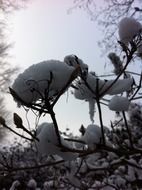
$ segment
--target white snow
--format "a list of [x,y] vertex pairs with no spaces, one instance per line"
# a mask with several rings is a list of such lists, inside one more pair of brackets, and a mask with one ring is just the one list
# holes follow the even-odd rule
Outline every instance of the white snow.
[[21,183],[17,180],[16,180],[12,183],[12,187],[11,185],[10,190],[14,190],[17,189],[17,188],[20,184]]
[[47,60],[49,61],[44,61],[33,65],[28,68],[22,73],[17,77],[12,86],[13,89],[26,103],[30,103],[34,102],[43,97],[51,97],[57,95],[66,84],[70,78],[71,75],[75,68],[64,63],[56,60]]
[[137,35],[140,31],[142,28],[141,24],[138,21],[131,17],[127,17],[123,18],[120,22],[118,28],[119,26],[119,33],[120,41],[121,41],[127,45],[128,43],[128,42],[132,41],[133,37]]
[[[95,93],[91,92],[91,91],[86,85],[83,80],[79,79],[81,80],[77,81],[76,86],[76,90],[75,88],[74,94],[75,98],[82,100],[87,100],[94,99],[96,96],[96,82],[98,79],[96,77],[89,73],[87,77],[86,81],[89,86],[94,92]],[[99,83],[102,83],[101,79],[100,81],[99,79]]]
[[36,189],[37,185],[37,183],[34,179],[30,179],[28,182],[27,187],[31,188]]
[[95,104],[96,95],[101,95],[103,96],[98,98],[102,98],[105,95],[115,95],[123,93],[123,92],[131,90],[132,86],[134,82],[133,78],[119,79],[114,83],[114,80],[102,80],[98,78],[90,73],[88,73],[86,81],[89,86],[89,89],[83,80],[81,79],[77,81],[75,85],[76,87],[74,91],[74,95],[76,99],[89,101],[88,102],[89,104],[89,112],[90,118],[93,124],[94,120]]
[[[88,100],[92,98],[95,99],[96,95],[96,94],[100,94],[106,95],[106,94],[110,95],[114,95],[124,93],[122,92],[128,91],[130,90],[134,82],[133,78],[119,79],[114,83],[114,80],[102,80],[98,78],[91,74],[88,74],[87,79],[86,81],[89,86],[91,89],[91,90],[88,88],[84,82],[84,81],[81,80],[76,83],[76,88],[74,92],[75,99],[76,98],[82,100]],[[92,89],[92,93],[91,91]],[[97,91],[98,89],[98,93]],[[103,93],[104,91],[104,94]]]
[[78,66],[80,66],[81,70],[84,75],[87,75],[88,71],[88,65],[86,64],[80,59],[76,56],[74,55],[69,55],[64,58],[64,62],[70,66],[72,66],[76,68]]
[[[63,152],[59,146],[59,144],[57,136],[55,131],[54,124],[52,123],[42,123],[39,127],[37,131],[37,137],[39,140],[39,142],[36,142],[37,147],[39,152],[40,153],[44,155],[57,155],[61,157],[65,160],[73,160],[77,158],[78,156],[78,154],[77,153],[67,152]],[[65,147],[72,148],[69,144],[61,137],[61,139],[62,145],[67,146]]]
[[129,107],[130,102],[127,97],[117,96],[115,96],[110,100],[109,105],[109,109],[113,111],[127,111]]
[[88,125],[88,127],[86,129],[84,136],[82,138],[83,141],[87,143],[85,144],[91,145],[95,144],[99,144],[101,140],[102,135],[101,130],[101,128],[97,125],[96,125],[90,124],[92,125]]

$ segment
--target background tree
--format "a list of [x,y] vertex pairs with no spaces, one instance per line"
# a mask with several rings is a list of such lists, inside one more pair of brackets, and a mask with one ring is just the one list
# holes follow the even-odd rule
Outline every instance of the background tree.
[[[24,6],[26,1],[24,0],[15,1],[11,0],[0,0],[0,95],[0,116],[2,116],[5,118],[10,119],[9,114],[5,105],[4,100],[5,93],[9,92],[8,91],[8,88],[10,84],[13,75],[17,70],[17,68],[14,68],[10,63],[9,49],[12,48],[11,43],[7,42],[6,35],[8,28],[8,15],[12,13],[15,10],[19,9],[19,8]],[[0,141],[3,139],[1,138],[5,136],[5,131],[6,131],[1,125],[0,128]]]
[[91,20],[98,23],[98,25],[102,31],[102,38],[100,42],[99,40],[99,44],[103,51],[103,53],[106,52],[108,53],[111,50],[117,51],[118,49],[118,44],[116,43],[118,39],[118,29],[117,31],[118,24],[122,18],[127,17],[133,17],[138,20],[142,22],[142,5],[140,0],[103,0],[99,1],[91,0],[74,0],[74,4],[73,9],[76,8],[82,9],[86,11],[89,16]]

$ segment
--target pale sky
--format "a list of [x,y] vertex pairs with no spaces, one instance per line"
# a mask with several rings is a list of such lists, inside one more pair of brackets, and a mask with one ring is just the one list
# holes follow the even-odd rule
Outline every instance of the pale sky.
[[[100,32],[96,23],[90,20],[88,15],[83,11],[77,9],[70,13],[67,12],[73,5],[71,0],[37,0],[28,4],[27,8],[16,12],[10,19],[10,29],[11,35],[10,40],[15,43],[12,50],[11,48],[11,54],[13,58],[13,65],[16,65],[21,68],[21,73],[26,68],[35,63],[50,59],[57,59],[62,61],[66,55],[73,54],[77,55],[80,58],[87,64],[89,65],[89,70],[93,70],[98,74],[103,74],[109,70],[104,70],[105,60],[106,59],[102,58],[100,49],[97,44],[97,41],[102,37]],[[86,126],[91,123],[88,112],[88,103],[81,101],[77,100],[72,96],[70,91],[64,95],[56,106],[55,111],[59,127],[63,132],[66,127],[71,129],[75,133],[80,127],[82,123]],[[8,108],[14,112],[20,113],[23,118],[25,117],[25,112],[21,111],[20,109],[16,109],[16,105],[13,100],[9,96]],[[104,110],[104,116],[103,114],[104,123],[109,123],[108,115],[109,117],[110,113],[108,111]],[[32,126],[34,120],[32,116],[28,116]],[[97,116],[95,116],[95,123],[98,123],[99,121]],[[45,117],[44,121],[49,122]]]

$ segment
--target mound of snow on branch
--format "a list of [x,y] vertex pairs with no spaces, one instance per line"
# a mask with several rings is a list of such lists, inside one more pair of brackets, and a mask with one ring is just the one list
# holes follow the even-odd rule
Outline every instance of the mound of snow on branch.
[[113,111],[127,111],[129,107],[130,102],[127,97],[117,96],[115,96],[110,100],[109,105],[109,109]]
[[90,145],[99,144],[101,141],[102,136],[101,129],[98,125],[95,125],[91,124],[90,126],[89,124],[86,130],[84,135],[83,135],[82,139],[86,144]]
[[139,33],[142,28],[142,26],[138,21],[131,17],[127,17],[123,18],[120,22],[118,28],[119,26],[119,33],[120,41],[127,45],[128,43],[128,42],[132,41],[133,38]]
[[115,80],[102,80],[98,78],[94,75],[92,73],[88,73],[86,80],[86,83],[85,81],[81,79],[76,82],[74,93],[75,98],[79,99],[80,100],[85,100],[89,102],[89,110],[90,118],[93,124],[94,120],[95,105],[95,101],[96,97],[102,98],[104,95],[115,95],[123,93],[123,92],[131,90],[133,83],[134,85],[134,80],[133,78],[119,79],[114,83]]
[[119,79],[114,83],[115,80],[102,80],[91,74],[88,74],[86,81],[86,83],[89,85],[87,86],[83,80],[79,80],[76,84],[76,88],[74,92],[74,96],[78,99],[83,100],[95,99],[96,97],[101,95],[103,96],[108,94],[109,95],[113,95],[120,94],[126,91],[129,91],[131,88],[134,82],[133,78]]
[[16,180],[12,183],[12,187],[11,185],[10,190],[15,190],[19,187],[17,186],[20,186],[20,182],[17,180]]
[[27,187],[31,189],[36,189],[37,185],[37,183],[34,179],[30,179],[28,182]]
[[[54,124],[52,123],[44,123],[40,125],[37,130],[37,137],[39,140],[40,141],[36,143],[39,153],[45,155],[57,155],[64,159],[65,160],[73,160],[77,158],[79,154],[65,151],[62,151],[62,147],[59,146],[59,144],[57,136],[55,131]],[[61,141],[62,145],[66,147],[71,148],[71,145],[69,144],[61,137]]]
[[82,74],[86,76],[88,72],[88,65],[86,64],[80,59],[76,56],[74,55],[69,55],[64,58],[64,62],[70,66],[72,66],[76,68],[78,66],[80,66]]
[[45,96],[50,97],[54,96],[55,95],[65,86],[71,75],[74,69],[75,68],[71,67],[64,63],[59,61],[53,60],[48,60],[50,61],[45,61],[31,66],[27,69],[21,74],[17,77],[12,87],[15,92],[19,95],[21,99],[27,103],[31,103],[36,101],[36,100],[40,99]]
[[40,99],[52,98],[52,97],[57,95],[65,86],[71,78],[72,76],[72,80],[78,76],[77,72],[73,77],[72,75],[75,70],[78,66],[82,69],[82,73],[86,72],[86,75],[88,71],[88,67],[87,65],[83,63],[83,61],[75,56],[66,56],[64,62],[53,60],[44,61],[33,65],[28,68],[22,73],[17,77],[12,86],[12,88],[22,100],[26,103],[31,103],[35,102]]

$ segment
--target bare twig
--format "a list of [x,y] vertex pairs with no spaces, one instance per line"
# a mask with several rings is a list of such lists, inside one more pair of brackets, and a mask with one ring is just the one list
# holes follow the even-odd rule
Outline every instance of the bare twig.
[[6,128],[15,134],[21,137],[22,138],[26,139],[27,140],[31,141],[33,140],[29,138],[22,135],[15,131],[11,128],[3,121],[5,121],[1,116],[0,119],[0,123]]
[[38,104],[33,105],[35,104],[31,103],[33,104],[29,103],[26,102],[22,100],[24,99],[21,99],[17,93],[11,88],[9,88],[10,92],[11,95],[18,101],[23,105],[24,105],[29,108],[33,109],[40,112],[43,111],[45,113],[49,113],[46,109],[42,109],[44,108]]
[[124,121],[127,131],[127,132],[129,136],[130,145],[133,150],[133,144],[131,132],[128,125],[126,117],[124,110],[122,113],[123,115]]
[[96,102],[98,107],[99,117],[101,129],[102,137],[102,142],[105,146],[105,141],[104,128],[103,124],[102,113],[100,104],[100,100],[98,99],[100,99],[99,92],[99,80],[99,79],[95,81],[97,81],[96,84]]
[[16,126],[16,127],[21,129],[31,136],[32,138],[38,141],[40,140],[36,137],[36,136],[32,134],[32,132],[28,130],[23,126],[23,122],[21,118],[18,114],[15,113],[13,114],[14,116],[13,115],[14,123]]

